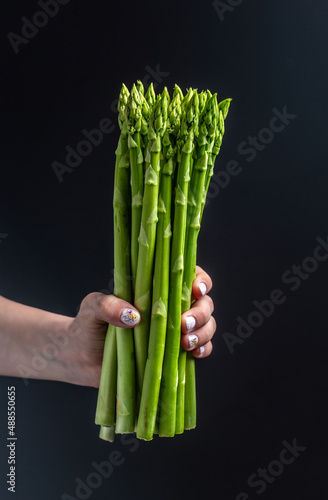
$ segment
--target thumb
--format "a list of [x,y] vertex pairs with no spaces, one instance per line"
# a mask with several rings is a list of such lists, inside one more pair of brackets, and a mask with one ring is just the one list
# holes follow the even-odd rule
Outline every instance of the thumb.
[[115,326],[122,327],[133,327],[140,322],[140,314],[135,307],[126,301],[118,298],[113,295],[106,295],[98,292],[94,292],[87,295],[82,301],[79,314],[84,317],[84,321],[90,322],[109,323]]

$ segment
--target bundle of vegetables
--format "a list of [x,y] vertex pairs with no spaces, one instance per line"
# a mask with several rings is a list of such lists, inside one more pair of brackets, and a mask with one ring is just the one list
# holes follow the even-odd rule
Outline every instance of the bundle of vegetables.
[[171,100],[167,88],[156,97],[152,83],[145,94],[142,82],[137,82],[129,92],[123,83],[118,102],[120,135],[116,156],[113,205],[114,209],[114,295],[134,304],[141,314],[141,322],[132,329],[123,329],[109,325],[105,343],[103,362],[96,413],[96,423],[100,425],[100,437],[111,442],[117,433],[135,433],[139,439],[151,440],[154,434],[161,436],[173,436],[196,426],[196,394],[194,357],[180,347],[181,329],[181,314],[190,309],[192,302],[192,283],[195,278],[197,241],[208,189],[214,166],[215,159],[219,152],[224,132],[224,123],[230,104],[230,98],[218,103],[216,94],[212,95],[208,90],[199,93],[194,89],[189,89],[185,96],[176,84]]

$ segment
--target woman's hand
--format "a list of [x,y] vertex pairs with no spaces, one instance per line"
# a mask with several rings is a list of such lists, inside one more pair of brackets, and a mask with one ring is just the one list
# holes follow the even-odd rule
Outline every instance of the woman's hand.
[[206,294],[212,289],[212,281],[208,274],[203,271],[198,265],[196,271],[196,278],[193,283],[192,294],[195,299],[191,309],[182,315],[182,323],[181,327],[182,331],[181,345],[188,351],[192,351],[193,356],[197,358],[207,357],[212,351],[212,344],[211,340],[216,330],[216,323],[212,314],[214,309],[213,300]]
[[[80,311],[70,325],[69,330],[71,338],[67,351],[62,353],[67,378],[73,378],[69,382],[77,384],[98,387],[99,385],[104,344],[108,323],[122,327],[131,328],[140,322],[139,312],[130,304],[111,295],[105,295],[95,292],[85,297],[81,304]],[[196,272],[196,278],[193,284],[192,293],[195,300],[191,309],[182,315],[181,326],[182,335],[181,340],[182,346],[198,358],[208,357],[212,350],[212,344],[211,340],[216,330],[216,323],[212,315],[214,307],[211,298],[206,294],[212,289],[212,279],[197,265]]]
[[[106,295],[96,292],[88,295],[83,299],[77,316],[73,318],[16,303],[0,296],[0,375],[22,377],[26,384],[29,378],[60,381],[84,386],[99,387],[105,338],[109,323],[119,327],[131,328],[140,322],[140,314],[132,305],[112,295]],[[197,266],[196,278],[193,284],[192,293],[195,300],[190,310],[184,313],[181,319],[181,345],[196,357],[207,357],[212,351],[212,339],[217,325],[213,317],[213,302],[207,295],[213,285],[211,279],[201,268]]]

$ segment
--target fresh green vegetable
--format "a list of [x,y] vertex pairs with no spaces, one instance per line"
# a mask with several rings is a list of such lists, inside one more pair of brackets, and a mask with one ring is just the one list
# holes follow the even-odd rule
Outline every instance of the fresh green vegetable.
[[101,433],[105,433],[107,429],[112,428],[115,435],[116,409],[116,398],[117,376],[117,356],[116,333],[116,327],[112,325],[109,325],[106,337],[104,351],[104,359],[98,395],[96,414],[95,423],[101,425]]
[[169,97],[167,90],[164,90],[163,94],[158,97],[150,116],[149,121],[148,143],[146,156],[145,160],[146,164],[146,169],[144,179],[144,193],[142,207],[142,213],[139,237],[138,239],[139,243],[138,260],[135,287],[135,296],[134,303],[141,315],[141,321],[134,329],[135,349],[137,376],[137,387],[138,401],[140,400],[144,374],[148,351],[150,316],[152,304],[152,286],[157,223],[158,219],[158,204],[160,161],[162,146],[162,138],[165,132],[167,117],[167,112]]
[[143,190],[144,186],[143,157],[141,147],[141,137],[142,117],[141,100],[140,95],[135,85],[133,85],[130,95],[127,101],[125,116],[126,124],[128,132],[128,142],[131,176],[131,201],[132,205],[131,212],[131,269],[133,286],[134,288],[137,266],[139,244],[138,239],[140,228],[142,208]]
[[162,436],[174,436],[196,426],[196,393],[195,360],[190,352],[186,353],[180,346],[181,330],[181,314],[190,309],[192,302],[192,284],[196,274],[197,241],[206,200],[206,195],[214,168],[215,159],[220,149],[224,132],[224,123],[230,104],[230,98],[218,103],[216,94],[189,89],[185,96],[176,84],[171,101],[166,87],[157,97],[152,83],[145,92],[142,82],[137,81],[130,93],[124,84],[119,96],[118,119],[121,132],[116,153],[113,206],[114,210],[114,295],[135,304],[141,315],[141,322],[132,330],[109,326],[105,344],[103,364],[96,413],[96,423],[101,425],[100,438],[112,441],[117,433],[136,432],[139,439],[151,440],[155,432]]

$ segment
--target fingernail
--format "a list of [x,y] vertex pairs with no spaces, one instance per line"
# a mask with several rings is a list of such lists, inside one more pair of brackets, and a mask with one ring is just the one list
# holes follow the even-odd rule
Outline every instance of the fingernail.
[[202,296],[206,296],[205,295],[207,291],[207,288],[205,283],[200,283],[199,286],[199,288],[201,292]]
[[196,321],[194,317],[193,316],[190,316],[186,317],[186,327],[188,331],[192,330],[195,326],[196,325]]
[[204,345],[203,347],[202,345],[199,349],[199,355],[202,355],[205,351]]
[[189,345],[192,350],[197,344],[198,342],[198,337],[195,335],[189,335]]
[[135,310],[127,308],[126,308],[122,311],[120,319],[123,323],[128,326],[132,326],[139,322],[140,316],[139,312]]

